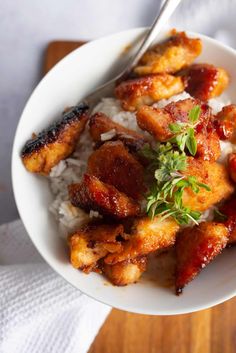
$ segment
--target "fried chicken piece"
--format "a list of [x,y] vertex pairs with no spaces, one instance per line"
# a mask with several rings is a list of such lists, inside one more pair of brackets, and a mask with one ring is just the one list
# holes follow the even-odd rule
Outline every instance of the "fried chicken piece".
[[229,233],[229,237],[228,244],[235,244],[236,242],[236,195],[234,194],[231,198],[224,203],[224,204],[219,210],[222,214],[226,216],[226,220],[224,220],[224,224],[227,228]]
[[76,268],[85,270],[87,272],[92,270],[97,265],[97,261],[105,256],[109,253],[121,251],[122,247],[122,243],[116,239],[124,234],[124,227],[120,224],[89,224],[84,227],[80,229],[72,235],[68,237],[68,242],[70,249],[70,260],[72,265]]
[[154,46],[145,53],[141,59],[137,67],[134,68],[134,72],[139,75],[144,75],[158,73],[174,73],[190,65],[194,60],[200,54],[202,50],[202,44],[200,39],[196,38],[188,38],[184,32],[180,32],[172,31],[172,36],[165,41]]
[[215,120],[215,124],[216,130],[221,140],[228,140],[234,143],[236,142],[236,105],[232,104],[227,106],[226,106],[216,115]]
[[184,100],[180,100],[176,102],[172,102],[167,105],[163,108],[158,108],[146,106],[141,107],[138,111],[136,116],[139,127],[144,130],[149,132],[157,140],[163,142],[169,139],[175,135],[170,131],[169,126],[172,123],[182,122],[183,123],[189,121],[189,114],[192,108],[196,106],[200,106],[201,110],[196,131],[201,131],[203,127],[207,125],[211,117],[211,110],[208,105],[199,101],[200,100],[194,99],[189,98]]
[[203,160],[190,157],[188,159],[188,165],[187,169],[182,173],[186,176],[195,176],[198,182],[203,183],[210,187],[210,192],[201,187],[199,193],[194,193],[192,189],[188,188],[185,189],[183,195],[183,205],[193,210],[202,212],[206,210],[217,203],[223,200],[228,198],[233,192],[234,188],[229,179],[227,170],[225,166],[216,162],[203,161]]
[[77,184],[72,184],[68,186],[69,194],[70,199],[73,206],[80,207],[86,211],[95,210],[100,212],[101,214],[111,216],[118,219],[123,218],[130,217],[138,215],[140,211],[140,207],[138,203],[133,200],[123,193],[118,191],[114,186],[104,183],[94,176],[85,174],[81,183]]
[[178,236],[176,242],[176,256],[177,256],[175,285],[176,287],[176,294],[180,294],[184,286],[194,279],[198,273],[218,255],[219,255],[226,245],[228,240],[228,230],[223,224],[211,222],[204,222],[197,226],[184,229]]
[[157,216],[152,220],[148,217],[143,217],[135,220],[133,225],[131,234],[130,239],[125,242],[123,250],[121,252],[113,254],[109,254],[105,259],[105,263],[112,265],[123,261],[133,259],[147,254],[156,250],[168,247],[174,244],[176,236],[177,231],[179,230],[179,226],[176,222],[172,217],[161,220]]
[[112,185],[121,192],[123,192],[127,195],[135,199],[139,199],[142,197],[142,193],[145,191],[144,184],[144,169],[142,165],[129,153],[121,141],[115,141],[113,142],[107,142],[98,149],[92,153],[88,160],[87,171],[88,174],[93,175],[105,183]]
[[47,129],[42,131],[35,137],[27,142],[26,143],[21,153],[22,160],[27,170],[33,173],[38,173],[44,175],[48,175],[53,167],[59,163],[63,159],[67,158],[74,150],[79,138],[85,127],[88,117],[88,106],[84,104],[80,104],[74,107],[64,114],[61,120],[53,124]]
[[175,136],[174,135],[169,128],[170,124],[183,122],[188,122],[189,118],[188,117],[191,110],[196,106],[200,106],[201,110],[198,123],[195,127],[195,134],[197,142],[197,152],[196,156],[205,160],[214,161],[218,159],[221,153],[219,137],[214,128],[212,120],[211,110],[207,104],[203,103],[196,99],[187,98],[187,99],[173,102],[162,108],[157,108],[146,106],[144,106],[137,111],[137,122],[140,128],[149,132],[158,141],[164,142]]
[[171,115],[163,109],[159,108],[152,107],[145,105],[138,110],[136,115],[138,126],[145,131],[147,131],[157,140],[163,142],[169,140],[172,136],[173,138],[173,133],[170,131],[169,126],[173,121]]
[[111,135],[107,140],[121,140],[124,144],[130,151],[135,152],[139,151],[147,141],[145,136],[132,130],[128,129],[121,125],[112,121],[109,117],[102,113],[96,113],[89,119],[90,134],[94,142],[99,143],[105,142],[102,135],[107,133]]
[[224,69],[216,67],[210,64],[195,64],[191,66],[191,67],[187,69],[187,73],[185,77],[187,84],[186,90],[190,95],[203,101],[206,101],[219,95],[225,90],[229,83],[229,77],[228,73]]
[[235,184],[236,182],[236,153],[233,153],[229,154],[228,160],[228,164],[229,172],[231,178],[234,182]]
[[196,157],[200,158],[206,161],[210,161],[214,162],[215,161],[220,157],[221,153],[220,140],[218,135],[214,129],[209,129],[206,127],[202,132],[196,133],[195,138],[196,136],[197,146],[197,150]]
[[119,286],[124,286],[129,284],[136,283],[139,279],[144,271],[146,270],[147,264],[147,258],[145,257],[140,257],[129,261],[125,261],[118,263],[114,265],[110,265],[104,264],[103,267],[103,272],[106,276],[114,285]]
[[184,81],[181,77],[177,77],[164,73],[162,74],[157,74],[145,76],[140,78],[136,78],[121,82],[115,89],[115,94],[118,99],[121,100],[121,103],[124,110],[133,111],[137,110],[143,105],[150,105],[159,100],[168,98],[179,93],[183,92],[185,86]]

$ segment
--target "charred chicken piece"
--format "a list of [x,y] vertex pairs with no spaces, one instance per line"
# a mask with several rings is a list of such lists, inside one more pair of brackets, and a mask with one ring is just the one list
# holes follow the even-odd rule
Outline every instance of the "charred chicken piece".
[[124,232],[123,226],[120,224],[89,224],[82,228],[72,235],[68,237],[68,242],[70,249],[70,259],[71,263],[75,268],[82,269],[86,272],[93,270],[97,265],[97,261],[105,256],[109,253],[121,251],[122,247],[122,243],[116,239],[122,236]]
[[206,184],[210,189],[210,191],[205,190],[204,188],[200,188],[199,193],[194,193],[192,189],[188,188],[185,189],[183,195],[183,205],[193,210],[202,212],[206,210],[215,204],[223,200],[228,198],[233,192],[234,188],[229,179],[227,170],[225,166],[216,162],[212,162],[204,161],[190,157],[189,156],[187,169],[182,173],[186,176],[194,176],[197,178],[198,182]]
[[114,265],[108,265],[104,263],[103,268],[103,272],[106,276],[114,285],[119,286],[124,286],[129,284],[136,283],[139,279],[144,271],[146,270],[147,264],[147,258],[145,257],[140,257],[129,261],[125,261],[118,263]]
[[162,74],[158,74],[150,75],[121,82],[115,89],[115,95],[121,102],[123,109],[130,111],[134,111],[140,108],[143,104],[150,105],[154,103],[154,102],[162,99],[166,99],[176,94],[180,93],[184,90],[185,86],[183,78],[164,73]]
[[156,45],[146,52],[141,59],[137,67],[135,67],[134,72],[139,75],[143,75],[161,73],[174,73],[190,65],[194,60],[202,51],[202,44],[200,39],[194,38],[188,38],[184,32],[180,32],[172,31],[172,36],[165,41],[161,43]]
[[216,115],[215,120],[215,124],[216,130],[221,140],[228,140],[234,143],[236,142],[236,105],[232,104],[227,106],[226,106]]
[[105,259],[105,263],[112,265],[123,261],[137,258],[139,256],[147,255],[147,254],[156,250],[168,247],[174,244],[176,236],[177,231],[179,230],[179,226],[173,218],[168,218],[161,221],[157,216],[152,220],[148,217],[140,217],[134,222],[133,227],[131,234],[130,239],[125,242],[123,250],[121,252],[113,254],[109,254]]
[[220,211],[226,218],[223,222],[224,224],[227,228],[229,233],[229,237],[228,244],[235,244],[236,242],[236,195],[234,194],[230,199],[226,201],[222,207],[221,206]]
[[211,222],[204,222],[193,228],[187,228],[182,231],[177,238],[176,245],[177,264],[176,267],[176,278],[175,282],[176,288],[176,294],[180,294],[184,286],[194,279],[196,275],[218,255],[219,255],[226,245],[228,240],[228,230],[223,224]]
[[99,211],[102,215],[106,215],[111,216],[118,219],[135,216],[139,214],[140,210],[139,204],[132,199],[123,193],[117,190],[114,186],[104,183],[94,176],[85,174],[83,179],[81,183],[77,184],[72,184],[68,187],[69,195],[72,205],[80,207],[86,211],[94,210]]
[[107,142],[98,149],[92,153],[88,160],[87,173],[96,177],[105,183],[112,185],[121,192],[123,192],[127,195],[135,199],[139,199],[142,197],[142,193],[145,191],[144,184],[144,170],[142,166],[127,150],[121,141],[116,141],[112,142]]
[[236,153],[231,153],[230,155],[229,153],[228,161],[228,165],[229,173],[231,178],[234,182],[235,184],[236,182]]
[[112,121],[109,117],[102,113],[96,113],[89,119],[90,134],[93,140],[94,141],[99,144],[105,142],[102,135],[107,133],[111,135],[106,140],[121,140],[124,144],[130,151],[135,152],[139,151],[147,141],[145,136],[132,130],[126,128],[119,124]]
[[61,120],[53,124],[46,130],[44,130],[31,140],[26,143],[21,153],[22,160],[27,170],[33,173],[38,173],[44,175],[48,175],[53,167],[58,164],[60,160],[67,158],[74,150],[79,138],[85,127],[88,117],[88,106],[84,104],[79,104],[78,106],[74,107],[69,111],[64,114]]
[[206,101],[219,95],[225,90],[229,83],[229,75],[224,69],[215,67],[214,65],[206,64],[194,64],[187,70],[186,79],[187,85],[186,90],[190,95],[203,101]]

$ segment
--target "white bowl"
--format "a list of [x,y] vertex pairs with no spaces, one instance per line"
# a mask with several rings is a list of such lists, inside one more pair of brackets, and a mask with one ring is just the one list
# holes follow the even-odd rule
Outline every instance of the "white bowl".
[[[125,287],[117,287],[110,285],[105,285],[106,281],[102,276],[94,273],[87,275],[73,268],[69,263],[67,246],[58,235],[57,223],[49,212],[48,207],[52,200],[52,196],[49,189],[47,179],[27,172],[20,159],[20,151],[33,132],[38,132],[59,116],[65,107],[75,104],[89,92],[119,69],[127,60],[126,46],[137,41],[146,29],[132,29],[91,42],[74,51],[56,65],[42,80],[36,88],[27,103],[20,120],[15,137],[12,158],[12,176],[14,192],[17,206],[22,220],[31,239],[40,253],[51,267],[59,274],[75,287],[90,296],[102,302],[117,308],[137,313],[161,315],[171,315],[191,312],[210,307],[233,297],[236,293],[236,248],[228,249],[211,264],[192,282],[185,288],[182,295],[177,297],[170,288],[160,288],[157,284],[145,281]],[[231,76],[231,83],[226,93],[232,101],[236,101],[236,92],[232,85],[236,82],[236,52],[214,40],[199,34],[189,33],[190,36],[196,36],[201,38],[203,43],[203,52],[197,61],[206,62],[221,66],[228,70]]]

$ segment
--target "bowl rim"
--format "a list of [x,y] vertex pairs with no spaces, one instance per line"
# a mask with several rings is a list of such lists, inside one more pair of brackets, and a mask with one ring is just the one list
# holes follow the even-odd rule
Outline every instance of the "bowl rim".
[[[17,147],[17,140],[20,130],[20,123],[31,100],[40,86],[41,86],[51,73],[55,71],[60,64],[74,55],[79,51],[84,48],[91,45],[95,42],[99,42],[104,40],[108,40],[117,36],[118,37],[123,34],[133,33],[139,35],[148,30],[148,27],[137,27],[113,33],[90,41],[75,49],[64,57],[49,70],[47,74],[43,76],[43,77],[36,86],[31,93],[25,104],[17,124],[17,127],[15,131],[12,147],[11,158],[11,180],[15,202],[22,222],[29,237],[37,250],[43,258],[46,263],[60,276],[69,284],[77,290],[91,298],[101,303],[124,311],[141,314],[152,315],[161,315],[159,316],[186,314],[196,312],[205,309],[207,309],[224,302],[236,296],[236,288],[230,291],[227,295],[223,295],[217,299],[209,301],[205,304],[193,305],[192,309],[175,309],[165,310],[165,312],[160,312],[159,310],[151,309],[141,309],[138,307],[129,305],[128,308],[113,302],[109,299],[107,300],[103,300],[85,291],[80,289],[72,283],[69,280],[63,273],[59,272],[57,268],[43,252],[39,249],[35,240],[31,235],[21,207],[17,192],[15,166],[16,159],[19,158]],[[217,40],[206,35],[191,31],[186,30],[185,33],[191,37],[198,37],[207,41],[215,45],[221,50],[232,54],[236,57],[236,50]],[[172,28],[167,28],[160,33],[160,35],[166,35]]]

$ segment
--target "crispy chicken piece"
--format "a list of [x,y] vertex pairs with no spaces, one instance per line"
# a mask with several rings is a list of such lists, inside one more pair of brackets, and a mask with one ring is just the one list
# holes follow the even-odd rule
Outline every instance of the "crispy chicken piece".
[[196,99],[189,98],[184,100],[180,100],[176,102],[172,102],[167,105],[163,108],[157,108],[146,106],[140,108],[137,113],[137,122],[140,128],[147,131],[154,136],[155,139],[162,142],[166,141],[172,137],[173,137],[173,133],[170,131],[169,126],[172,123],[180,122],[184,123],[189,121],[189,114],[192,108],[199,105],[201,107],[201,111],[200,115],[196,129],[197,132],[202,130],[203,126],[207,125],[211,117],[211,110],[207,104],[203,103]]
[[[197,149],[196,157],[200,158],[206,161],[210,161],[214,162],[215,161],[220,157],[221,153],[220,140],[218,135],[214,129],[206,127],[202,132],[196,133]],[[210,122],[210,124],[208,126],[212,124]]]
[[228,160],[228,164],[229,172],[231,178],[234,182],[235,184],[236,182],[236,153],[233,153],[229,154]]
[[170,131],[169,126],[173,121],[171,115],[163,109],[159,108],[152,107],[145,105],[144,104],[137,112],[136,116],[139,127],[144,130],[149,132],[155,139],[162,142],[166,141],[172,137],[173,135],[174,134]]
[[168,247],[174,244],[176,235],[180,227],[172,217],[162,220],[156,217],[152,220],[148,217],[137,218],[134,224],[132,230],[130,239],[125,242],[123,250],[121,252],[113,254],[109,254],[105,259],[105,263],[110,264],[115,264],[119,262],[136,258],[147,254],[156,250]]
[[198,105],[201,107],[201,111],[198,123],[195,128],[195,131],[197,143],[197,157],[207,160],[216,161],[219,157],[221,152],[220,147],[220,141],[212,123],[212,119],[211,110],[207,104],[203,103],[196,99],[187,98],[187,99],[173,102],[162,108],[157,108],[146,106],[140,108],[137,113],[137,122],[140,128],[147,131],[154,136],[155,139],[164,143],[175,135],[170,131],[169,126],[170,124],[178,122],[188,122],[188,116],[192,108]]
[[230,199],[225,202],[223,206],[219,209],[222,214],[226,216],[226,220],[223,222],[226,227],[227,227],[229,234],[229,239],[228,244],[235,244],[236,242],[236,195],[234,194]]
[[184,90],[185,86],[183,78],[164,73],[162,74],[158,74],[150,75],[139,78],[130,79],[122,82],[116,87],[115,92],[116,97],[121,100],[122,108],[129,111],[134,111],[140,108],[143,104],[150,105],[154,103],[154,102],[162,99],[166,99],[176,94],[180,93]]
[[123,218],[130,217],[138,215],[140,211],[140,207],[138,203],[133,200],[123,193],[118,191],[114,186],[104,183],[94,176],[85,174],[83,179],[81,183],[77,184],[72,184],[68,186],[70,200],[73,206],[80,207],[86,211],[95,210],[99,211],[101,214],[111,216],[118,219]]
[[112,142],[107,142],[98,149],[92,153],[88,160],[87,173],[95,176],[103,182],[112,185],[120,191],[131,197],[135,199],[139,199],[142,195],[145,190],[144,185],[144,169],[142,165],[129,153],[121,141],[116,141]]
[[186,79],[187,85],[186,90],[190,95],[203,101],[206,101],[219,95],[225,90],[229,83],[229,76],[225,69],[215,67],[214,65],[206,64],[195,64],[187,69]]
[[103,272],[106,276],[114,285],[119,286],[124,286],[129,284],[136,283],[139,279],[144,271],[146,270],[147,264],[147,258],[145,257],[140,257],[129,261],[125,261],[118,263],[114,265],[108,265],[104,263],[103,268]]
[[217,203],[223,200],[228,198],[233,192],[234,188],[229,179],[226,167],[223,165],[216,162],[212,162],[204,161],[200,159],[189,157],[187,170],[183,172],[184,175],[189,176],[194,176],[197,178],[198,182],[206,184],[212,190],[208,191],[201,187],[199,193],[194,193],[191,188],[186,188],[184,191],[182,200],[185,207],[188,207],[193,210],[202,212],[206,210]]
[[85,270],[86,272],[90,271],[97,266],[97,261],[105,256],[109,253],[121,251],[122,247],[122,243],[116,239],[124,234],[124,227],[120,224],[89,224],[82,228],[72,235],[68,237],[68,242],[70,249],[70,260],[72,265],[76,268]]
[[89,119],[90,134],[93,140],[98,144],[104,142],[102,134],[110,133],[110,137],[106,140],[118,140],[122,141],[127,148],[132,152],[136,152],[140,150],[144,145],[147,141],[145,136],[132,130],[128,129],[121,125],[112,121],[109,117],[102,113],[96,113]]
[[216,130],[221,140],[228,140],[234,143],[236,142],[236,105],[232,104],[227,106],[226,106],[216,115],[215,120],[215,124]]
[[228,240],[228,230],[223,224],[211,222],[204,222],[193,228],[187,228],[182,231],[177,238],[176,245],[176,254],[177,258],[175,286],[176,286],[176,294],[180,294],[184,286],[194,279],[195,276],[218,255],[219,255],[226,245]]
[[174,73],[191,64],[197,56],[201,53],[202,49],[202,44],[200,39],[196,38],[188,38],[184,32],[180,32],[172,31],[172,36],[165,41],[161,43],[156,45],[146,52],[141,59],[137,67],[134,68],[134,72],[139,75],[144,75],[156,73]]
[[58,164],[60,160],[67,158],[74,150],[79,138],[85,127],[88,117],[87,110],[88,112],[88,106],[84,104],[80,104],[64,114],[61,120],[53,124],[46,130],[44,130],[31,140],[26,143],[21,153],[22,160],[27,170],[33,173],[38,173],[44,175],[48,175],[53,167]]

